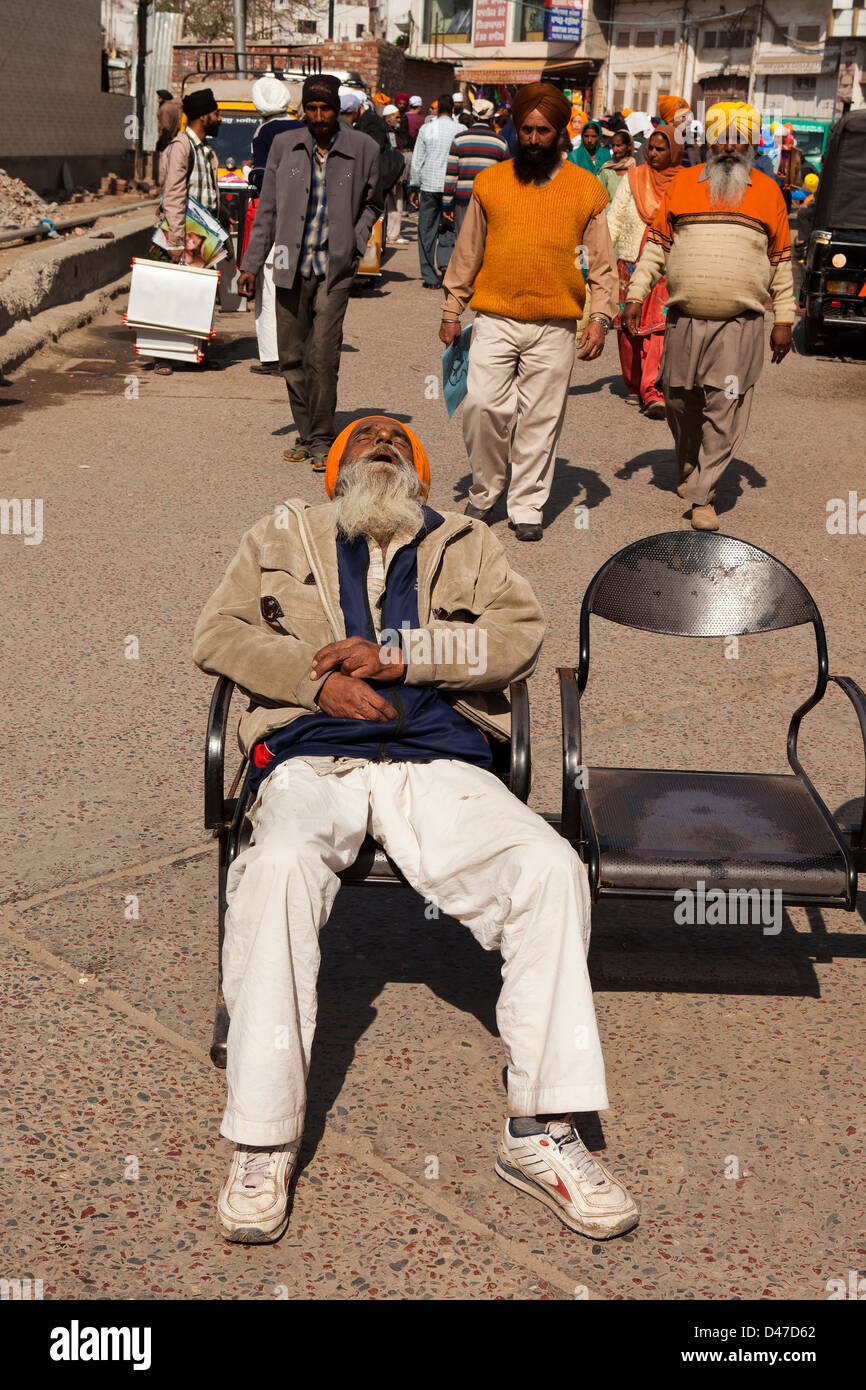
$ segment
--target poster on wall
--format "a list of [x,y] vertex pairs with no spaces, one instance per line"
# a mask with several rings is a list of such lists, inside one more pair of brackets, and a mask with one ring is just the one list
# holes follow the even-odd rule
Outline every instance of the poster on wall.
[[560,41],[572,43],[580,42],[582,34],[582,16],[583,0],[574,0],[570,3],[557,0],[556,4],[547,3],[545,21],[545,41]]
[[507,26],[508,0],[476,0],[475,9],[474,42],[475,46],[498,46],[507,43]]

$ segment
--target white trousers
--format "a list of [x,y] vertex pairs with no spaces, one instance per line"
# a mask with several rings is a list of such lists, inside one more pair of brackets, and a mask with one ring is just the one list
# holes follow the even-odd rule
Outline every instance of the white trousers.
[[385,203],[385,209],[387,217],[386,226],[386,242],[391,245],[402,236],[402,222],[404,206],[404,186],[402,181],[398,181],[387,193]]
[[[227,1064],[228,1097],[220,1134],[236,1142],[263,1145],[289,1144],[302,1136],[311,1048],[316,1025],[320,930],[328,917],[339,887],[338,872],[353,862],[366,833],[371,832],[421,895],[468,927],[483,948],[502,951],[502,985],[496,1017],[508,1065],[508,1112],[515,1116],[604,1109],[609,1104],[586,959],[590,926],[590,899],[585,869],[574,851],[550,826],[511,794],[492,773],[458,761],[438,760],[425,764],[363,762],[338,771],[330,760],[292,758],[267,778],[252,812],[253,841],[229,868],[222,983],[230,1017]],[[425,919],[419,903],[418,930],[436,930]]]
[[512,477],[507,497],[508,514],[513,523],[540,523],[553,481],[556,450],[562,427],[574,358],[575,320],[528,322],[479,312],[475,317],[470,346],[466,397],[463,408],[463,436],[473,475],[468,502],[481,509],[491,508],[504,490],[510,452]]
[[275,297],[273,274],[274,247],[272,247],[260,274],[256,277],[255,300],[255,325],[260,363],[277,362],[279,358],[277,339]]

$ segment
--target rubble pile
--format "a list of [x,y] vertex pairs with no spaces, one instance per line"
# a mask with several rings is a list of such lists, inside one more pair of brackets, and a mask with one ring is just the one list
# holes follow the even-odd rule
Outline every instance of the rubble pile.
[[5,170],[0,169],[0,228],[21,228],[33,225],[44,217],[50,217],[56,209],[56,204],[49,205],[37,194],[21,181],[7,174]]

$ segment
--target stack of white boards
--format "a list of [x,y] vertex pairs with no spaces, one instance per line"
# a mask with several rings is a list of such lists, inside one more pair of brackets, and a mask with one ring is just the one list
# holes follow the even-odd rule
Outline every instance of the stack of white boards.
[[202,361],[207,340],[216,335],[212,325],[220,271],[142,258],[133,258],[129,303],[123,321],[136,331],[135,352],[151,357],[198,363]]

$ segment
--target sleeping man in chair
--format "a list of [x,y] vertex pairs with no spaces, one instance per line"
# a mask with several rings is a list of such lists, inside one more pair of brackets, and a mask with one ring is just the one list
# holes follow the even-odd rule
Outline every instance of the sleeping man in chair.
[[508,1103],[494,1169],[507,1182],[547,1204],[569,1228],[597,1240],[617,1235],[637,1225],[638,1209],[621,1184],[587,1151],[572,1124],[572,1113],[607,1108],[605,1077],[587,965],[590,907],[586,873],[572,847],[507,789],[491,770],[491,741],[509,737],[508,685],[535,670],[545,625],[530,584],[510,568],[502,548],[484,523],[426,506],[430,477],[426,452],[412,431],[388,416],[368,416],[343,430],[327,456],[326,503],[286,502],[251,528],[197,624],[193,656],[203,671],[228,677],[251,697],[239,733],[251,761],[253,838],[229,869],[222,986],[231,1019],[227,1047],[227,1102],[220,1133],[237,1146],[218,1203],[219,1226],[227,1240],[245,1243],[275,1242],[288,1225],[288,1191],[304,1129],[306,1085],[317,1012],[318,937],[339,889],[338,873],[353,863],[367,833],[376,839],[417,892],[468,927],[483,948],[500,950],[503,962],[497,1021],[506,1056]]

